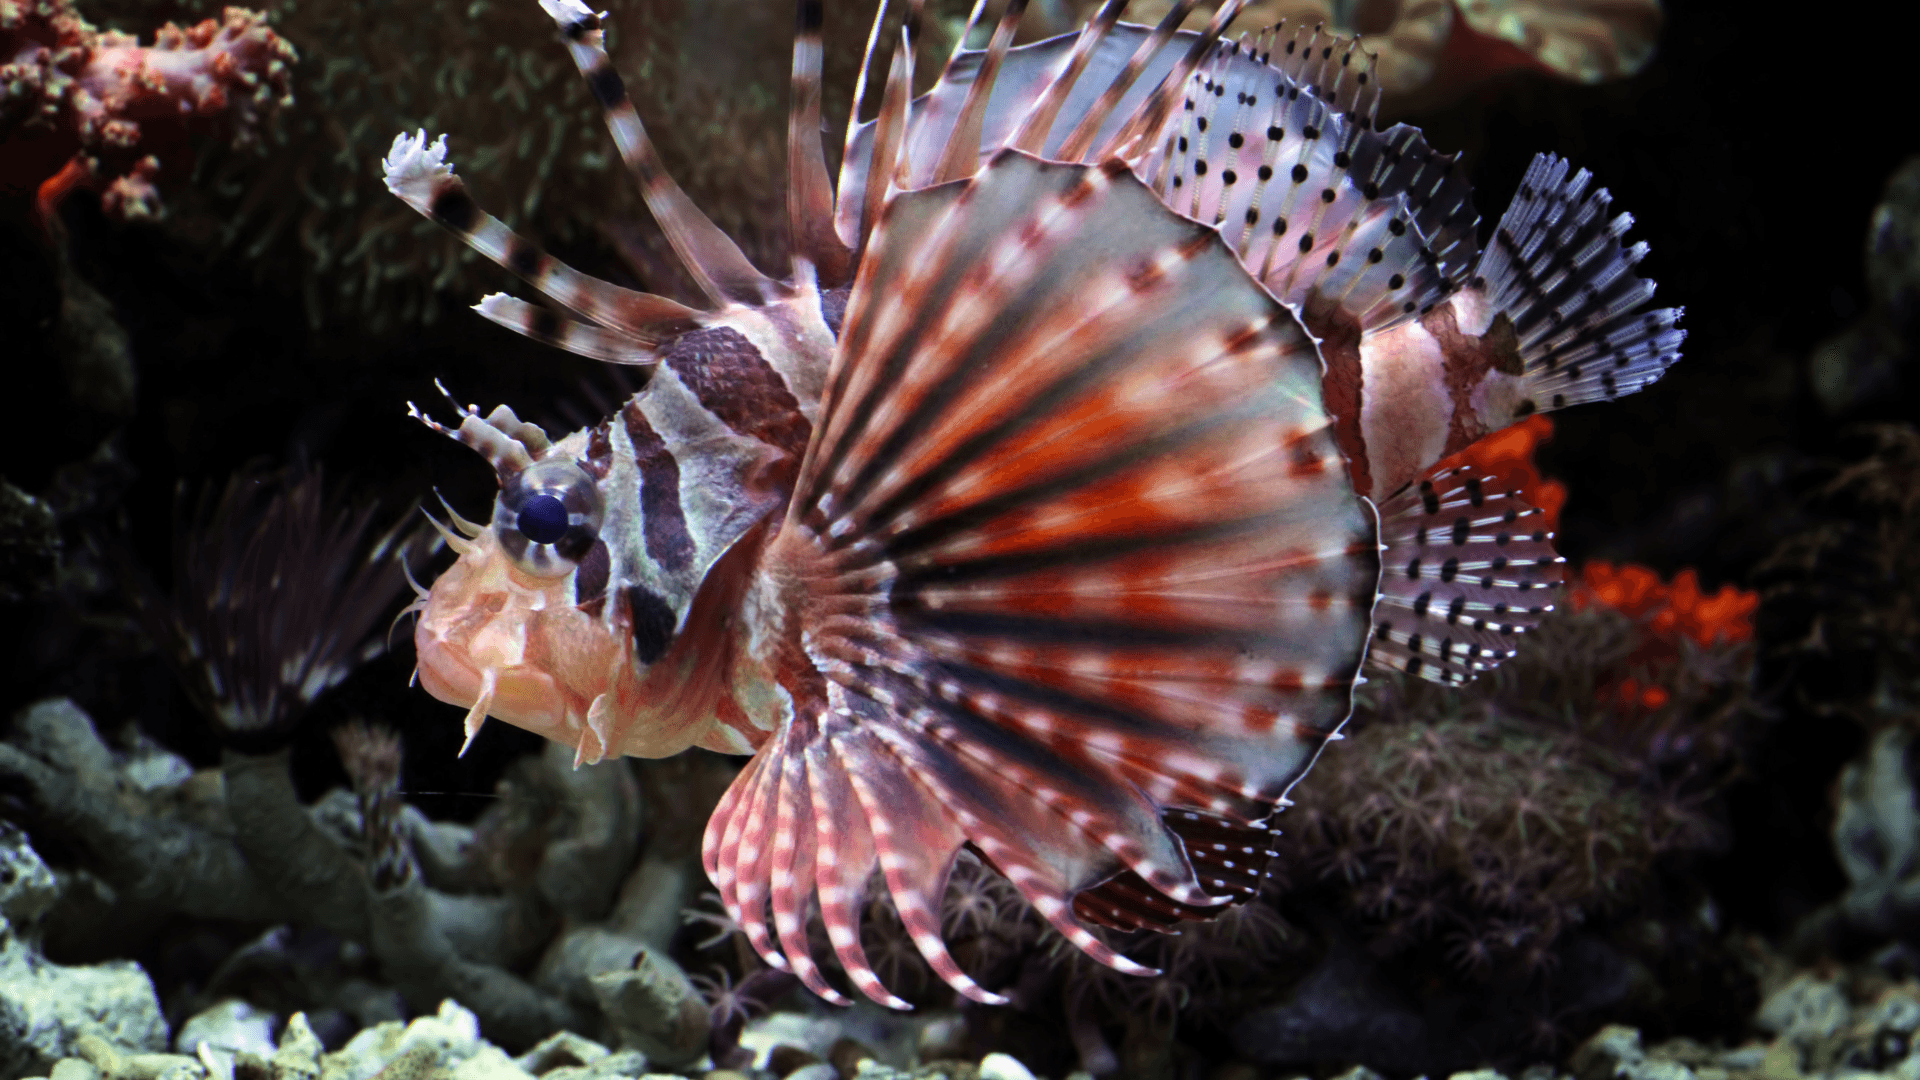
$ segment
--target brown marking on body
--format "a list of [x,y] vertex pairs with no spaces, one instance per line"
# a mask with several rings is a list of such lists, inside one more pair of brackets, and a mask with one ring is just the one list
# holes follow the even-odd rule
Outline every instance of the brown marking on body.
[[1371,494],[1373,482],[1360,423],[1363,381],[1359,346],[1362,331],[1358,321],[1335,301],[1322,297],[1316,289],[1307,295],[1301,314],[1307,327],[1320,341],[1319,348],[1324,366],[1322,388],[1324,406],[1333,418],[1333,431],[1337,445],[1347,461],[1355,492],[1363,496]]
[[1443,356],[1445,382],[1453,407],[1444,454],[1451,455],[1476,442],[1491,431],[1480,422],[1471,401],[1472,394],[1491,370],[1516,376],[1525,371],[1515,328],[1504,312],[1496,315],[1486,333],[1479,336],[1468,335],[1459,329],[1453,303],[1440,304],[1421,318],[1421,324],[1439,345]]

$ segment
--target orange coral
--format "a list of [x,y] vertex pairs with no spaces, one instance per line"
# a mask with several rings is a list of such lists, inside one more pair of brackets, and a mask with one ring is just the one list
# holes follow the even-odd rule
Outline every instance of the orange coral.
[[1703,594],[1695,570],[1683,569],[1666,585],[1652,569],[1630,564],[1617,566],[1600,559],[1583,564],[1580,581],[1571,592],[1570,601],[1577,610],[1598,602],[1634,618],[1655,634],[1672,640],[1685,635],[1703,647],[1719,642],[1736,643],[1752,639],[1753,631],[1750,619],[1759,605],[1759,595],[1725,583],[1714,595]]
[[1431,472],[1436,473],[1459,466],[1473,465],[1496,479],[1501,490],[1519,490],[1527,502],[1543,511],[1548,529],[1557,528],[1559,513],[1567,499],[1567,489],[1561,482],[1542,478],[1534,459],[1535,448],[1552,437],[1554,428],[1552,420],[1543,415],[1536,415],[1486,437],[1439,463]]

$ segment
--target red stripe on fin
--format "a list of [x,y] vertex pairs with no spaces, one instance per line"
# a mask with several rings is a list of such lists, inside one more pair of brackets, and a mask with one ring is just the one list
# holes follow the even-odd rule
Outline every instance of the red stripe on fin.
[[1457,686],[1514,655],[1518,637],[1551,612],[1564,576],[1564,559],[1555,553],[1541,511],[1523,502],[1519,492],[1497,493],[1488,487],[1496,481],[1467,466],[1454,468],[1411,485],[1381,504],[1381,538],[1385,546],[1379,601],[1374,610],[1375,636],[1368,660],[1374,665]]

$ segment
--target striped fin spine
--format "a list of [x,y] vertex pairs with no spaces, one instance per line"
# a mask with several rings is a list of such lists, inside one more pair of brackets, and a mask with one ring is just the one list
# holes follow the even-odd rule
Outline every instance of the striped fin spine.
[[[822,30],[825,0],[797,0],[796,31],[792,66],[792,97],[788,120],[788,218],[794,259],[809,262],[822,288],[838,287],[851,277],[851,254],[833,231],[833,192],[820,136],[823,58]],[[796,268],[796,279],[805,274]]]
[[1556,554],[1541,511],[1527,504],[1518,490],[1499,494],[1489,488],[1495,481],[1464,465],[1422,480],[1380,504],[1382,544],[1386,547],[1369,664],[1449,684],[1459,685],[1515,654],[1517,639],[1554,609],[1554,592],[1564,581],[1564,559]]
[[1655,285],[1631,272],[1649,251],[1644,241],[1625,248],[1620,240],[1633,222],[1631,214],[1608,215],[1611,199],[1606,189],[1588,191],[1592,175],[1584,168],[1570,177],[1567,161],[1542,153],[1532,162],[1477,271],[1471,295],[1462,299],[1463,331],[1480,334],[1500,318],[1511,325],[1522,369],[1518,379],[1489,385],[1481,419],[1493,430],[1532,413],[1631,394],[1658,380],[1677,359],[1686,333],[1676,327],[1683,309],[1638,310],[1654,295]]
[[[565,306],[605,328],[608,334],[571,336],[552,327],[554,341],[574,340],[623,354],[622,363],[646,362],[656,346],[697,323],[700,313],[666,298],[622,288],[583,274],[557,260],[477,206],[446,157],[445,135],[429,144],[423,132],[397,136],[383,165],[387,188],[415,209],[461,237],[467,244]],[[499,306],[500,319],[487,311],[481,312],[512,329],[534,336],[540,325],[531,312]]]
[[911,938],[938,974],[968,998],[994,1001],[947,954],[935,909],[957,850],[970,844],[1073,944],[1122,971],[1142,971],[1090,934],[1075,903],[1092,889],[1094,919],[1208,916],[1249,891],[1231,854],[1193,852],[1189,840],[1219,833],[1264,852],[1262,823],[1348,714],[1379,570],[1372,511],[1352,494],[1319,399],[1320,360],[1298,321],[1247,277],[1215,232],[1172,213],[1119,162],[1072,166],[1005,151],[969,181],[898,194],[887,203],[856,277],[816,427],[784,523],[760,561],[749,608],[785,618],[746,648],[745,664],[785,689],[793,705],[708,825],[703,856],[728,908],[764,957],[830,994],[800,930],[810,890],[818,896],[829,940],[856,989],[894,1005],[859,949],[856,912],[871,871],[879,867]]
[[621,155],[639,183],[646,202],[674,250],[702,290],[716,305],[765,303],[781,296],[785,288],[753,267],[732,239],[707,218],[666,172],[618,74],[605,51],[600,16],[578,0],[541,0],[541,6],[559,27],[570,54],[603,111]]
[[[991,88],[1027,6],[1027,0],[1009,0],[995,29],[977,75],[969,86],[952,133],[934,168],[931,182],[937,184],[963,178],[972,174],[979,165],[978,149],[984,113]],[[969,33],[984,9],[985,0],[976,0],[966,28]],[[955,55],[968,35],[964,33],[956,40]],[[950,57],[947,65],[951,69],[954,57]]]

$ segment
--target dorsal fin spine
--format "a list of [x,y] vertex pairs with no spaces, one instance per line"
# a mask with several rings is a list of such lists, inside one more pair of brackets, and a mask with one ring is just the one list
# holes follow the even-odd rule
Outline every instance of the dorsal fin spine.
[[1101,9],[1083,29],[1072,50],[1052,77],[1036,104],[1007,143],[1009,147],[1037,155],[1041,153],[1059,112],[1094,52],[1126,8],[1128,0],[1106,0]]
[[757,270],[728,236],[703,214],[666,171],[604,47],[600,17],[578,0],[541,0],[542,6],[559,27],[570,54],[601,107],[624,160],[641,186],[643,196],[674,250],[704,292],[718,304],[763,302],[780,294],[784,287]]
[[1144,140],[1148,140],[1165,125],[1167,114],[1185,90],[1187,82],[1202,60],[1219,45],[1221,38],[1247,0],[1228,0],[1219,6],[1207,27],[1196,39],[1171,73],[1159,84],[1135,113],[1094,155],[1094,161],[1113,156],[1131,158],[1145,151]]
[[796,21],[787,145],[788,167],[787,211],[794,259],[810,262],[824,288],[843,284],[851,273],[850,254],[833,227],[833,191],[827,170],[820,132],[823,57],[822,30],[825,0],[797,0]]
[[[977,74],[968,89],[967,95],[933,174],[932,183],[942,183],[969,175],[978,167],[979,151],[984,114],[999,70],[1026,8],[1028,0],[1008,0]],[[984,6],[984,0],[978,0],[974,10],[976,18]]]
[[1142,42],[1121,72],[1106,89],[1058,149],[1055,156],[1060,160],[1079,161],[1085,158],[1100,128],[1145,67],[1177,30],[1199,0],[1176,0],[1171,9],[1151,34]]

